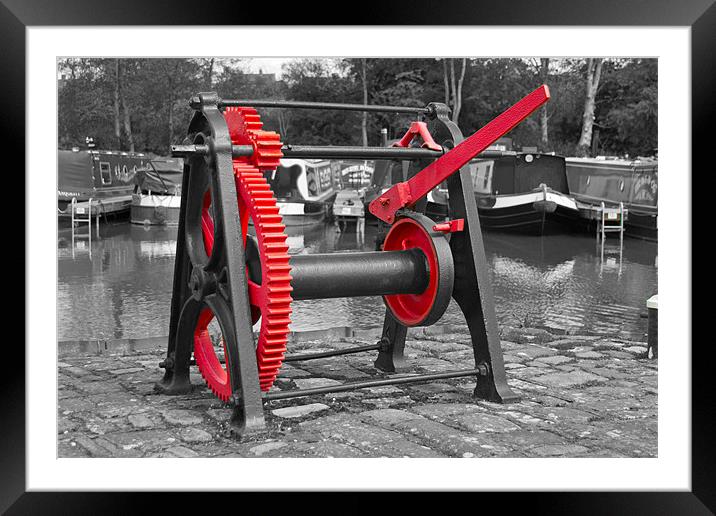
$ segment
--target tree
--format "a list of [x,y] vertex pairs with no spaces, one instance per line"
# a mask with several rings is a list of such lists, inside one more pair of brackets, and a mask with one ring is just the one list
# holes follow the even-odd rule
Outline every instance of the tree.
[[590,58],[587,63],[586,80],[586,92],[582,120],[582,128],[577,147],[579,153],[582,157],[588,155],[591,144],[593,127],[595,118],[595,101],[601,73],[603,60],[599,58]]
[[[397,105],[419,107],[436,100],[445,101],[452,109],[451,116],[468,136],[542,83],[549,84],[552,101],[509,133],[515,149],[533,145],[568,156],[586,153],[595,123],[599,128],[599,154],[652,155],[657,145],[657,59],[460,58],[456,59],[412,58],[298,59],[286,62],[281,81],[269,74],[247,72],[243,60],[218,58],[166,59],[126,59],[70,58],[58,62],[58,147],[84,146],[85,137],[92,136],[100,149],[130,149],[167,156],[171,144],[181,142],[193,113],[186,101],[198,91],[216,91],[223,98],[257,98]],[[416,118],[413,114],[369,113],[323,110],[259,109],[265,130],[278,131],[287,143],[326,145],[380,145],[380,128],[386,128],[390,139],[399,138]],[[585,78],[590,79],[585,93]]]
[[[541,142],[542,151],[546,151],[549,147],[549,131],[548,124],[549,118],[547,110],[547,105],[544,105],[540,111]],[[549,58],[541,58],[540,61],[541,81],[544,85],[548,83],[549,75]]]
[[115,76],[113,92],[114,123],[117,148],[122,148],[122,137],[120,117],[120,103],[119,84],[120,68],[119,59],[114,59],[114,70]]
[[656,59],[614,59],[606,62],[602,74],[603,87],[600,87],[597,102],[600,126],[600,145],[604,153],[616,155],[653,155],[658,143],[658,90],[657,85],[658,67]]
[[[461,69],[459,79],[456,80],[455,59],[449,58],[443,59],[443,67],[445,94],[445,101],[447,105],[452,107],[451,120],[457,124],[462,106],[462,91],[467,65],[467,58],[461,59]],[[450,72],[448,77],[448,67]]]
[[[361,73],[363,93],[363,101],[364,105],[368,105],[368,94],[367,71],[366,59],[364,57],[361,61]],[[363,111],[362,116],[361,126],[362,132],[362,137],[363,147],[368,146],[367,122],[368,118],[368,113]]]

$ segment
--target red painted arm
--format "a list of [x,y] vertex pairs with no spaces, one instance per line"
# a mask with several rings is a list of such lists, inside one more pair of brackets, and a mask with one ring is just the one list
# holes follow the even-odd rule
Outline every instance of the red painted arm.
[[550,98],[549,89],[545,84],[534,91],[509,108],[471,136],[461,142],[448,152],[436,160],[406,182],[398,183],[369,204],[369,211],[378,218],[392,225],[396,213],[399,209],[412,205],[468,162],[513,128],[543,104]]

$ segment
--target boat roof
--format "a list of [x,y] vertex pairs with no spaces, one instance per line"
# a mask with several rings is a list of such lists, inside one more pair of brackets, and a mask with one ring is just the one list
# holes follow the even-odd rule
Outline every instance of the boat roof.
[[280,161],[280,166],[287,168],[293,166],[298,165],[302,167],[315,167],[330,164],[330,160],[321,160],[309,159],[311,160],[296,158],[282,158]]
[[641,157],[634,159],[612,158],[601,158],[565,157],[567,164],[573,164],[577,165],[581,164],[588,165],[596,165],[606,167],[631,167],[643,165],[656,165],[659,161],[655,158],[641,158]]
[[172,173],[179,174],[183,173],[183,160],[180,158],[176,158],[174,159],[154,159],[150,160],[151,164],[156,171],[162,173]]
[[149,157],[143,153],[123,151],[104,150],[90,149],[84,149],[74,148],[72,149],[58,149],[58,154],[76,154],[83,155],[81,154],[98,155],[122,156],[129,157],[135,157],[144,158]]

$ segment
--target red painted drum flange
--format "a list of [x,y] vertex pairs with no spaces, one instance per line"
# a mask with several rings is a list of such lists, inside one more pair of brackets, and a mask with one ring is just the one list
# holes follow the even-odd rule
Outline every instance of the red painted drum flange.
[[454,280],[454,263],[448,239],[443,233],[432,229],[436,223],[426,216],[415,212],[408,212],[402,214],[391,227],[383,243],[383,251],[396,251],[414,249],[422,251],[426,258],[429,278],[428,285],[421,294],[397,294],[383,296],[384,301],[394,318],[407,327],[432,325],[440,319],[446,310],[452,295]]

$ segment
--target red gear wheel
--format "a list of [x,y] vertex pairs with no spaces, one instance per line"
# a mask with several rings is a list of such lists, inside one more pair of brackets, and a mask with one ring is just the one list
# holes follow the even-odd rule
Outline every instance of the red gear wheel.
[[279,134],[274,132],[262,130],[263,125],[256,110],[248,107],[230,107],[225,109],[224,116],[228,124],[231,140],[234,145],[251,145],[254,149],[253,154],[247,158],[234,159],[234,163],[238,162],[253,165],[263,171],[276,169],[283,155],[281,151],[282,145]]
[[[261,269],[261,284],[255,283],[248,278],[249,292],[253,324],[261,318],[261,326],[256,344],[256,351],[260,388],[267,392],[272,385],[282,364],[288,338],[291,309],[291,280],[287,238],[276,201],[262,171],[276,168],[282,155],[280,150],[282,146],[278,134],[261,130],[262,125],[256,111],[250,108],[227,108],[225,114],[233,145],[254,145],[254,155],[233,159],[236,183],[238,208],[245,249],[249,218],[253,221],[257,237]],[[209,309],[205,309],[200,316],[195,333],[194,352],[197,365],[208,386],[221,399],[227,402],[231,395],[228,367],[224,368],[219,361],[206,328],[214,316]],[[208,191],[205,196],[202,217],[203,236],[206,249],[210,255],[213,246],[213,220],[210,213],[211,198]]]

